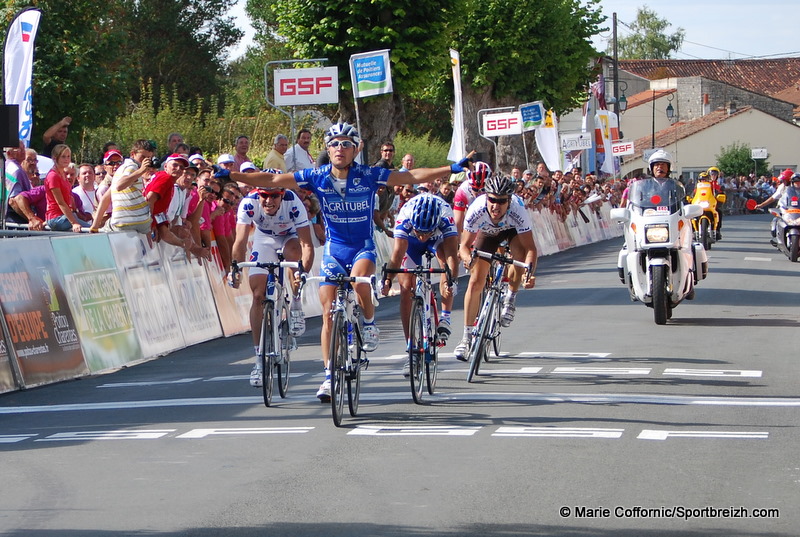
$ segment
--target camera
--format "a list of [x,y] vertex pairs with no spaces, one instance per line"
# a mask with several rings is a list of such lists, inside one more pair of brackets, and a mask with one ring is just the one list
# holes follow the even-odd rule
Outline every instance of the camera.
[[150,159],[151,161],[151,167],[154,168],[158,169],[161,167],[161,163],[160,159],[156,156],[155,155]]

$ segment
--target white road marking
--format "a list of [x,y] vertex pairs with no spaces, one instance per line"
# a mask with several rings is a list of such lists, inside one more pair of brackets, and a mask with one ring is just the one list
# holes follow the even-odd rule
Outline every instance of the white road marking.
[[606,358],[612,354],[610,353],[595,353],[567,352],[527,352],[513,353],[515,357],[524,357],[547,358]]
[[760,378],[762,375],[762,371],[758,370],[723,370],[701,369],[692,369],[668,368],[664,370],[663,375],[686,376],[719,377],[741,377]]
[[649,375],[651,368],[634,367],[624,368],[587,367],[562,366],[553,368],[552,374],[588,375],[644,375]]
[[35,440],[36,442],[55,441],[119,440],[139,440],[158,439],[176,430],[174,429],[166,429],[162,430],[121,430],[99,431],[80,431],[57,433],[42,439]]
[[169,381],[148,381],[132,382],[110,383],[97,386],[99,388],[133,387],[139,387],[163,385],[170,385],[185,384],[203,380],[202,377],[196,377],[194,378],[186,378]]
[[752,257],[748,256],[743,258],[745,261],[766,262],[771,262],[773,258],[756,257]]
[[[213,377],[208,379],[204,379],[204,382],[231,381],[249,381],[250,377],[248,373],[247,375],[239,375],[223,376]],[[297,378],[309,375],[307,373],[290,373],[289,378]]]
[[738,432],[730,431],[678,431],[656,430],[643,430],[637,437],[637,439],[654,440],[665,440],[668,438],[715,438],[738,439],[768,439],[769,432],[746,432],[742,431]]
[[594,428],[558,427],[506,427],[499,427],[496,432],[492,433],[492,436],[517,437],[539,437],[562,438],[611,438],[616,439],[622,436],[624,429]]
[[190,439],[204,438],[213,435],[243,435],[266,434],[299,434],[306,433],[314,429],[314,427],[273,427],[269,428],[222,428],[194,429],[175,438],[192,438]]
[[[444,403],[452,401],[477,403],[492,402],[536,402],[576,404],[644,404],[702,406],[762,407],[800,407],[800,398],[764,397],[719,397],[641,394],[594,394],[560,393],[488,392],[438,392],[432,396],[425,396],[428,400]],[[96,403],[86,403],[0,407],[0,415],[58,412],[76,412],[173,407],[242,405],[263,405],[262,396],[241,396],[235,397],[188,398],[131,401],[112,401]],[[409,401],[411,396],[408,390],[389,392],[362,392],[360,401],[390,404]],[[319,405],[319,400],[311,393],[301,395],[290,395],[285,401],[294,404],[308,404]]]
[[18,442],[37,436],[36,434],[19,434],[15,435],[0,435],[0,444],[7,443],[14,443]]
[[472,436],[482,428],[480,427],[431,426],[359,426],[347,434],[349,435],[388,436]]

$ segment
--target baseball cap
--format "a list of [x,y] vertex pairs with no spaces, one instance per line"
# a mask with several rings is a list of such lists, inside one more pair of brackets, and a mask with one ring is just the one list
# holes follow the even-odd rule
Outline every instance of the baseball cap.
[[103,161],[106,162],[110,161],[112,157],[118,157],[122,161],[123,157],[121,153],[117,150],[113,149],[106,152],[103,158]]
[[193,154],[187,159],[191,162],[198,159],[200,160],[204,160],[204,157],[200,154]]
[[217,160],[217,164],[231,163],[235,163],[234,157],[230,154],[220,154]]
[[240,167],[240,172],[254,171],[258,171],[257,170],[256,166],[251,162],[247,161],[243,163],[242,163]]
[[165,162],[165,164],[173,161],[177,161],[181,162],[184,166],[189,166],[189,162],[186,157],[180,154],[174,153],[166,158],[164,162]]

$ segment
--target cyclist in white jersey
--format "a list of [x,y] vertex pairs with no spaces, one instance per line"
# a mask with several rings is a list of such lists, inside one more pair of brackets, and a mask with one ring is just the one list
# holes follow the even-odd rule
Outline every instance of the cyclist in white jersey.
[[[233,263],[244,261],[251,229],[255,228],[252,236],[253,245],[249,260],[253,262],[279,262],[277,251],[282,250],[284,259],[288,261],[302,261],[303,268],[307,269],[313,264],[314,252],[306,209],[295,193],[279,188],[258,188],[242,200],[238,209],[235,241],[232,250]],[[266,294],[267,270],[254,267],[249,269],[249,283],[253,297],[250,312],[250,321],[255,352],[257,356],[263,312],[263,299]],[[291,304],[289,328],[291,336],[300,336],[305,330],[305,321],[295,278],[289,280],[293,293]],[[250,378],[250,386],[261,387],[260,359],[256,358]],[[233,287],[238,287],[240,274],[232,265],[230,273],[230,282]]]
[[515,187],[514,180],[505,176],[493,176],[486,180],[485,188],[486,194],[477,197],[467,210],[463,232],[460,239],[459,256],[471,275],[465,295],[464,308],[464,333],[461,341],[456,347],[454,353],[457,359],[465,362],[470,343],[471,333],[479,308],[480,297],[490,265],[487,259],[472,256],[471,248],[489,253],[495,252],[503,241],[507,241],[513,258],[528,265],[527,278],[522,281],[525,270],[512,265],[508,268],[509,288],[503,302],[501,324],[507,327],[514,319],[516,294],[522,284],[527,290],[535,286],[534,276],[537,260],[537,250],[533,237],[531,220],[521,198],[512,194]]

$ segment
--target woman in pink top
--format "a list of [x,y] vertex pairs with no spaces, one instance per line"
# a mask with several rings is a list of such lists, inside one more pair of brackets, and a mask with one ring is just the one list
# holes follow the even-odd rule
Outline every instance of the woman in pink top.
[[66,144],[57,144],[52,151],[54,165],[45,178],[45,183],[47,208],[45,217],[47,225],[54,231],[71,231],[79,233],[82,227],[89,227],[89,223],[79,219],[75,212],[74,199],[72,195],[72,186],[69,180],[71,159],[71,150]]

